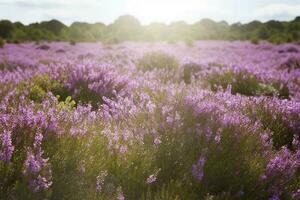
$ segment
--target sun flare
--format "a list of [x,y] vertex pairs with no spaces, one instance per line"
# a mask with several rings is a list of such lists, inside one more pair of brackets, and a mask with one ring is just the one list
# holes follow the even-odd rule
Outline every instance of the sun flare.
[[182,20],[184,18],[190,19],[196,16],[195,13],[199,13],[198,15],[209,12],[213,12],[216,8],[212,3],[209,4],[202,0],[198,1],[193,0],[181,1],[163,0],[165,1],[156,0],[148,1],[130,0],[127,6],[128,6],[127,11],[130,13],[146,22],[170,22],[178,20]]

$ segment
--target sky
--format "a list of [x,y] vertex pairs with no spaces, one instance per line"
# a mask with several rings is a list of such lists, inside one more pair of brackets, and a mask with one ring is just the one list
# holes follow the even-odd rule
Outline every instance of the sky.
[[193,23],[204,18],[209,18],[218,21],[224,20],[230,23],[241,22],[245,23],[254,20],[266,21],[272,19],[284,21],[292,20],[300,14],[300,0],[0,0],[0,19],[8,19],[12,21],[19,21],[25,24],[47,20],[57,19],[68,25],[75,21],[88,22],[92,23],[101,22],[107,24],[111,23],[120,16],[128,14],[132,15],[138,18],[142,24],[148,24],[152,22],[160,22],[169,23],[175,21],[185,21],[189,23]]

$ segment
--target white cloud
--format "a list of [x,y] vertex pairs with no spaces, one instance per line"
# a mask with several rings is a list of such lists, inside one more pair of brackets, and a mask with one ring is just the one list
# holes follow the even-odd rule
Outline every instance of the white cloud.
[[85,1],[77,0],[65,0],[61,1],[53,0],[42,0],[44,1],[38,0],[0,0],[0,5],[12,6],[22,8],[44,9],[59,8],[74,7],[89,8],[103,4],[103,0],[83,0]]
[[254,12],[255,18],[270,19],[270,18],[283,17],[287,18],[294,17],[300,15],[300,4],[296,5],[286,4],[270,4],[266,6],[258,9]]
[[6,0],[0,0],[0,10],[4,10],[0,14],[0,19],[10,19],[13,21],[21,21],[26,24],[38,21],[48,20],[53,19],[57,19],[62,21],[70,25],[73,21],[85,21],[94,22],[101,21],[101,14],[98,13],[101,9],[103,12],[103,7],[105,7],[104,0],[62,0],[60,1],[54,0]]

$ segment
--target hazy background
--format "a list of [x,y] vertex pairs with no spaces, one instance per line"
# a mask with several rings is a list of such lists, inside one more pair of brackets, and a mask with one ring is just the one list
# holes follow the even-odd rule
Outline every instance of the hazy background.
[[12,21],[20,21],[25,24],[46,20],[57,19],[68,25],[75,21],[81,21],[93,23],[96,22],[102,22],[106,24],[111,23],[120,15],[129,14],[138,18],[142,24],[148,24],[152,22],[164,22],[168,23],[172,21],[183,20],[189,23],[193,23],[202,18],[209,18],[217,21],[221,20],[225,20],[231,23],[240,21],[244,23],[254,20],[266,21],[271,19],[280,20],[290,20],[300,14],[300,0],[256,0],[245,1],[237,0],[83,0],[6,0],[0,0],[0,19],[8,19]]

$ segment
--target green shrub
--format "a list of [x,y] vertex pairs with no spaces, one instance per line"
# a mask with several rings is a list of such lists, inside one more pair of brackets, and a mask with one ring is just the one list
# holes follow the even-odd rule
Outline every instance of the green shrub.
[[237,93],[248,96],[252,96],[256,95],[260,87],[260,82],[255,76],[250,74],[246,72],[242,72],[237,74],[231,71],[227,72],[225,72],[221,74],[215,74],[209,75],[206,79],[211,87],[212,91],[216,91],[220,88],[224,89],[224,90],[228,88],[229,85],[231,85],[231,93],[233,94],[237,94]]
[[194,45],[194,43],[193,39],[186,39],[185,42],[186,46],[191,47],[195,46]]
[[103,44],[107,45],[111,45],[118,44],[121,42],[119,38],[111,36],[103,40]]
[[1,37],[0,39],[0,48],[3,48],[5,44],[5,42]]
[[71,44],[72,46],[76,45],[76,41],[74,40],[70,40],[69,44],[70,42],[70,46]]
[[286,36],[285,42],[286,41],[288,43],[290,43],[294,41],[292,36],[290,35]]
[[279,67],[279,69],[286,70],[289,72],[292,72],[290,71],[300,69],[300,59],[296,57],[293,57],[289,58],[286,62],[282,63]]
[[282,37],[276,35],[272,35],[268,40],[269,42],[274,44],[279,45],[285,42],[284,41],[282,38]]
[[231,88],[231,94],[239,94],[247,96],[262,96],[260,95],[269,96],[277,96],[284,99],[289,99],[289,91],[287,86],[278,82],[267,84],[262,83],[258,78],[251,74],[247,72],[243,72],[235,73],[231,71],[220,74],[213,74],[209,75],[205,78],[208,83],[213,91],[216,91],[220,89],[226,90],[230,84]]
[[99,136],[95,137],[91,135],[86,136],[82,138],[72,137],[66,135],[60,138],[54,137],[50,138],[44,143],[45,156],[49,157],[49,161],[51,162],[53,178],[53,183],[51,189],[51,199],[112,199],[112,195],[110,198],[104,197],[110,194],[106,192],[106,188],[103,188],[102,194],[96,194],[96,184],[97,176],[107,167],[107,163],[112,162],[113,156],[109,159],[107,146],[105,138]]
[[186,84],[190,84],[191,82],[191,77],[196,73],[202,70],[200,69],[202,68],[199,64],[195,63],[188,63],[182,66],[183,68],[183,79]]
[[13,42],[15,44],[20,44],[22,42],[20,40],[16,39],[14,39]]
[[158,51],[154,52],[146,53],[138,62],[137,67],[142,70],[145,71],[147,71],[157,69],[173,70],[177,70],[179,66],[179,61],[174,57],[166,53]]
[[252,38],[251,41],[251,43],[256,45],[259,44],[259,40],[256,38]]
[[44,50],[49,50],[51,47],[50,46],[46,44],[43,44],[38,47],[37,48],[37,49]]
[[[153,197],[148,199],[169,199],[175,198],[182,199],[201,199],[208,194],[212,194],[218,196],[223,196],[225,192],[230,198],[243,190],[245,199],[254,199],[252,189],[255,188],[259,189],[257,182],[260,178],[261,174],[264,170],[264,160],[263,147],[258,132],[254,133],[241,125],[224,127],[220,130],[220,125],[218,121],[218,114],[213,112],[196,114],[194,104],[189,107],[183,106],[179,102],[179,107],[176,108],[180,113],[183,123],[181,128],[168,128],[166,127],[160,128],[161,143],[157,148],[154,158],[154,165],[161,169],[158,175],[158,180],[156,187],[152,187],[151,194],[158,197]],[[204,156],[206,161],[203,170],[203,178],[200,182],[192,174],[192,168],[193,164],[197,163],[200,156]],[[219,143],[214,142],[214,138],[219,133],[221,139]],[[265,199],[261,196],[256,199]],[[209,133],[211,139],[205,134]],[[163,184],[167,184],[162,189]],[[207,100],[207,103],[212,101]],[[165,195],[165,198],[160,197]]]
[[294,136],[295,135],[298,133],[288,124],[292,122],[285,119],[285,113],[281,113],[279,110],[278,112],[276,107],[269,107],[269,104],[264,104],[267,102],[263,102],[259,104],[254,104],[248,108],[248,113],[251,118],[255,121],[260,120],[262,124],[264,129],[267,130],[272,131],[272,135],[271,136],[273,144],[273,147],[278,150],[282,147],[286,146],[291,149],[292,149],[292,144]]
[[170,37],[167,41],[169,45],[170,44],[173,45],[177,43],[177,41],[175,39],[171,38]]
[[[74,87],[80,91],[81,92],[77,95],[70,95],[76,100],[74,101],[79,102],[85,104],[91,104],[94,109],[96,109],[100,106],[98,105],[103,103],[103,101],[102,96],[95,92],[89,89],[88,85],[89,85],[88,83],[83,81],[78,81],[80,82],[76,83],[76,87]],[[111,99],[114,96],[110,96]]]
[[18,86],[18,92],[20,93],[26,90],[28,90],[28,98],[36,102],[42,102],[45,98],[48,92],[51,92],[61,100],[64,101],[67,97],[71,95],[69,91],[66,89],[62,83],[56,80],[52,80],[48,75],[40,75],[42,76],[37,76],[28,81],[26,81],[22,83]]
[[18,65],[7,62],[3,61],[5,62],[0,63],[0,70],[4,70],[13,71],[18,67]]
[[289,89],[287,85],[279,82],[275,82],[271,84],[272,87],[277,90],[278,97],[282,99],[290,99],[290,93]]

